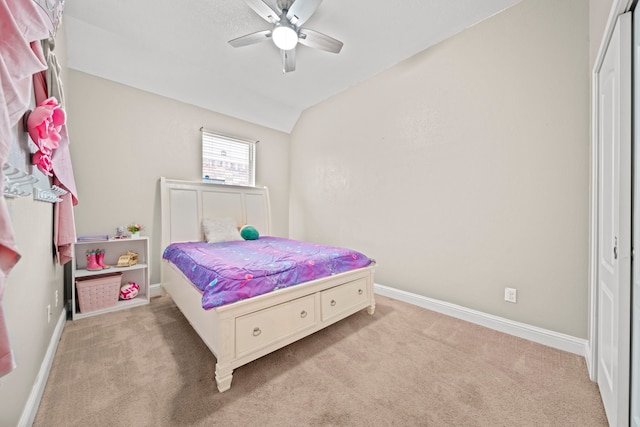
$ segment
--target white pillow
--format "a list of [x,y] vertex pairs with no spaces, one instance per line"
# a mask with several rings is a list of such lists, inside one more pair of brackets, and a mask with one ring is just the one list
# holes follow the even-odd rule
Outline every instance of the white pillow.
[[237,224],[235,219],[228,217],[222,218],[204,218],[202,221],[202,225],[205,237],[208,243],[212,243],[230,241],[243,240],[237,228]]

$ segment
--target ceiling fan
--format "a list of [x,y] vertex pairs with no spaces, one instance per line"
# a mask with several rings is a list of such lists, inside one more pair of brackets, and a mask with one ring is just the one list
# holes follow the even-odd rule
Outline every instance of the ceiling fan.
[[247,4],[260,16],[268,22],[274,25],[273,29],[259,31],[230,40],[229,44],[234,47],[240,47],[254,44],[271,39],[281,51],[283,70],[284,74],[295,70],[296,45],[299,43],[306,46],[334,53],[339,53],[344,43],[322,33],[306,28],[301,27],[315,12],[322,0],[246,0]]

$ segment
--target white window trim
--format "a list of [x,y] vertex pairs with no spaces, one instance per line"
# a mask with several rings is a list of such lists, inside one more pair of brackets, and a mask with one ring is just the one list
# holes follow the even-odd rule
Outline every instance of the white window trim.
[[[201,128],[202,137],[201,138],[202,153],[201,164],[201,176],[203,181],[228,185],[238,185],[255,186],[256,154],[256,145],[258,141],[253,141],[225,135]],[[217,141],[224,143],[241,144],[248,146],[248,153],[249,157],[248,162],[248,184],[239,184],[235,182],[229,182],[225,180],[219,180],[214,177],[208,177],[205,173],[205,143],[210,142],[214,143]]]

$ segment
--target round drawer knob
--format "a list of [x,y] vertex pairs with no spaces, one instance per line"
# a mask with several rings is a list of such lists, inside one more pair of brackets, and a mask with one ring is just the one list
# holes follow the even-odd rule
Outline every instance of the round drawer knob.
[[259,336],[261,333],[261,331],[259,327],[255,327],[253,330],[253,336]]
[[331,306],[335,306],[336,305],[336,301],[335,300],[331,300],[330,304]]
[[362,295],[363,294],[363,290],[361,289],[359,289],[358,292],[359,295]]
[[300,317],[302,318],[306,318],[308,313],[304,310],[302,312],[301,310]]

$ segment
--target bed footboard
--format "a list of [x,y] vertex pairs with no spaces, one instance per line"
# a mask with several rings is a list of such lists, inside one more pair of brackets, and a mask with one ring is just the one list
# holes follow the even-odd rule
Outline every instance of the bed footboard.
[[163,286],[216,358],[215,380],[220,393],[231,388],[233,370],[245,364],[309,335],[365,308],[372,315],[375,310],[373,283],[374,265],[305,283],[206,311],[200,306],[201,296],[198,290],[171,264],[165,261],[163,265]]

